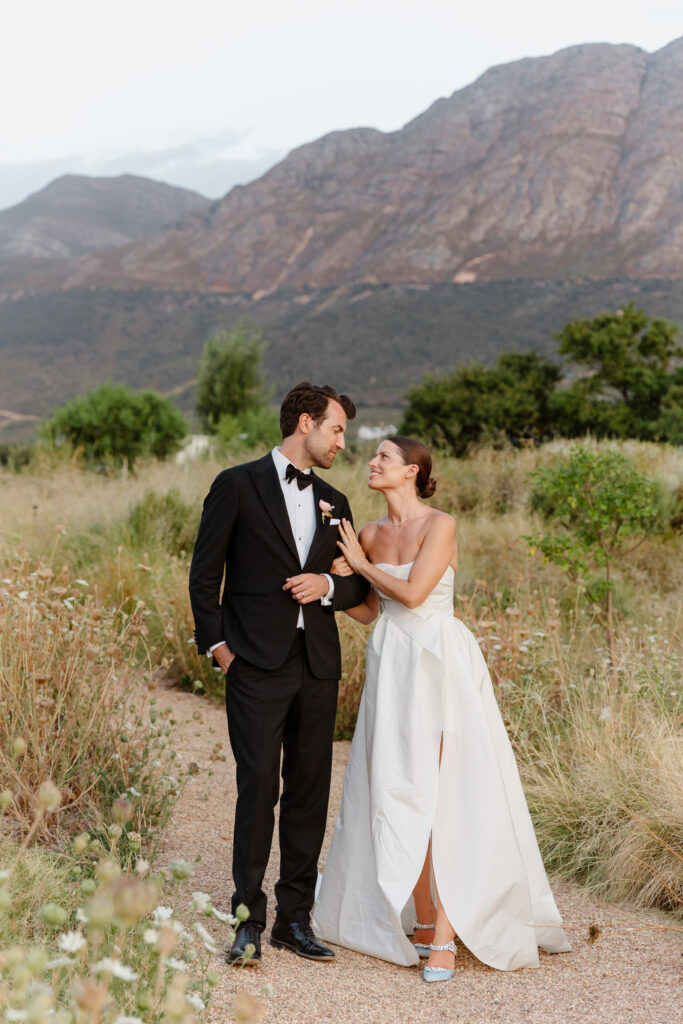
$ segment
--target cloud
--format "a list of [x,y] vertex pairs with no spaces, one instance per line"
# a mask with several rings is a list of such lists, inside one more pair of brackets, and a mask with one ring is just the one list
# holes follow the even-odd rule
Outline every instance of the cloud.
[[218,198],[226,194],[234,185],[247,183],[260,176],[283,156],[284,152],[273,150],[252,151],[246,133],[225,132],[218,136],[200,138],[157,150],[137,150],[89,155],[73,155],[53,160],[29,163],[0,165],[0,210],[16,204],[63,174],[80,174],[96,176],[113,176],[127,173],[136,174],[194,190],[211,198]]

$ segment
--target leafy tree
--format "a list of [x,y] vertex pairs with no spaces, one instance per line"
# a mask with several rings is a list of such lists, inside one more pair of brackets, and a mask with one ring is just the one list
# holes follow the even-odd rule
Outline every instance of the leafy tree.
[[553,532],[525,537],[532,546],[539,549],[546,559],[558,565],[583,586],[585,595],[603,608],[614,683],[617,682],[613,608],[614,566],[652,534],[663,530],[662,495],[656,482],[639,473],[625,456],[610,450],[599,451],[584,445],[577,445],[571,448],[569,457],[557,466],[536,470],[532,475],[531,505],[557,526]]
[[262,364],[265,343],[261,332],[246,322],[241,322],[229,332],[221,331],[207,341],[200,360],[197,378],[197,412],[203,429],[212,434],[217,433],[219,420],[225,415],[236,417],[244,413],[262,408],[265,403]]
[[271,407],[265,407],[255,410],[249,410],[235,417],[228,414],[221,417],[218,423],[216,435],[218,442],[232,449],[271,448],[281,442],[281,433],[279,423],[279,411]]
[[505,437],[516,444],[523,438],[540,439],[552,432],[554,412],[552,402],[554,388],[562,373],[557,365],[534,352],[502,354],[493,368],[486,368],[476,364],[461,368],[444,378],[426,378],[424,382],[408,392],[409,405],[401,425],[402,432],[419,435],[435,446],[447,449],[456,455],[463,455],[473,444]]
[[54,445],[67,444],[82,454],[88,464],[99,463],[121,466],[125,463],[132,468],[136,459],[143,456],[153,456],[163,459],[178,449],[180,440],[187,434],[187,425],[182,415],[169,400],[150,390],[134,393],[125,384],[106,383],[86,394],[73,399],[57,410],[51,418],[42,423],[41,437]]
[[562,434],[576,436],[589,430],[599,436],[675,439],[668,433],[677,429],[664,409],[671,406],[670,390],[673,384],[671,368],[672,360],[683,356],[683,348],[676,343],[678,327],[662,319],[651,319],[632,303],[614,313],[603,313],[593,318],[571,321],[557,336],[560,354],[570,357],[575,363],[588,369],[589,375],[580,379],[565,393],[558,395],[558,415]]

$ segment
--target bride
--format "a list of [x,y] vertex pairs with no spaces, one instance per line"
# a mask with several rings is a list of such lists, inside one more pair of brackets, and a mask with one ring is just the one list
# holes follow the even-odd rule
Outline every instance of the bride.
[[347,520],[341,523],[339,545],[345,557],[335,563],[335,572],[359,572],[373,585],[367,600],[347,613],[365,624],[378,620],[368,642],[365,685],[345,778],[341,807],[313,915],[315,933],[334,943],[406,966],[426,956],[425,981],[447,980],[454,972],[455,934],[484,963],[502,970],[539,966],[538,946],[551,953],[570,950],[546,876],[511,747],[482,654],[472,633],[453,614],[453,582],[457,563],[455,523],[451,516],[420,503],[435,492],[429,449],[416,440],[397,436],[384,439],[370,463],[369,488],[383,492],[388,510],[382,518],[363,527],[357,539]]

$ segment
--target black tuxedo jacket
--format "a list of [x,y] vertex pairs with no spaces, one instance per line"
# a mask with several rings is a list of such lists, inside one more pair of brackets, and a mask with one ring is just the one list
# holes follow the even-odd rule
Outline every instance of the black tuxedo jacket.
[[[190,571],[190,596],[195,623],[195,637],[200,655],[223,639],[234,652],[262,669],[277,669],[285,660],[292,645],[300,607],[288,591],[282,591],[286,578],[303,572],[312,573],[328,572],[337,553],[338,526],[323,520],[317,504],[321,498],[335,507],[331,517],[352,519],[347,497],[312,473],[316,520],[316,529],[305,565],[301,567],[275,465],[271,453],[258,460],[225,470],[216,477],[205,500]],[[364,601],[369,586],[361,576],[335,577],[333,606],[324,606],[318,601],[303,606],[305,642],[311,671],[317,678],[338,679],[341,674],[341,656],[334,611],[352,607]],[[225,568],[225,584],[221,601],[219,592]]]

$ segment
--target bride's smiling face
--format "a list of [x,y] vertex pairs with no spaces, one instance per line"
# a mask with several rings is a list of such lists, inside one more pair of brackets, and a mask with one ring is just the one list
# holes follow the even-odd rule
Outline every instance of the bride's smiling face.
[[397,445],[389,441],[383,441],[378,448],[376,454],[369,463],[370,472],[368,485],[371,489],[382,490],[401,487],[410,479],[414,479],[417,474],[418,467],[414,465],[408,466],[403,460],[403,454]]

